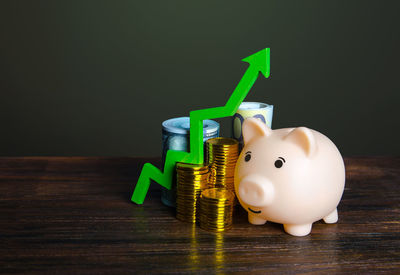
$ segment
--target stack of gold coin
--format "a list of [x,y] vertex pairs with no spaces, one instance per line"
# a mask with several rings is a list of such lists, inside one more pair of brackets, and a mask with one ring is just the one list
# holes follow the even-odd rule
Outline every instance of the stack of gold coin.
[[196,221],[196,211],[198,211],[198,203],[201,191],[207,188],[209,183],[209,167],[202,164],[197,164],[177,163],[176,167],[177,175],[177,187],[176,210],[176,217],[180,220],[188,222],[195,223]]
[[235,167],[239,154],[239,144],[237,140],[230,138],[219,137],[217,138],[213,138],[206,141],[206,160],[207,164],[209,164],[211,172],[210,183],[210,187],[224,187],[230,191],[234,192],[234,173]]
[[228,230],[232,227],[232,223],[233,202],[235,197],[232,191],[228,190],[225,188],[210,188],[202,191],[200,198],[200,214],[199,221],[200,227],[206,230],[210,231],[219,232]]

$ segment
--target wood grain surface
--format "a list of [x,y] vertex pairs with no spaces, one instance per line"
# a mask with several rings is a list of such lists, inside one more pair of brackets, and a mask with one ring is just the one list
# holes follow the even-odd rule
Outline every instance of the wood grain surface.
[[388,158],[378,157],[345,159],[347,178],[345,192],[339,207],[339,222],[329,226],[320,221],[315,223],[311,234],[305,237],[295,237],[285,234],[281,225],[270,223],[260,226],[249,225],[246,213],[240,206],[235,209],[233,230],[223,233],[211,233],[175,219],[173,209],[163,205],[160,200],[160,186],[152,184],[150,192],[143,205],[139,206],[130,202],[130,197],[144,161],[159,163],[159,159],[83,157],[27,157],[23,158],[0,158],[0,273],[15,273],[117,274],[126,273],[143,274],[154,273],[200,273],[204,274],[245,273],[373,273],[380,272],[400,274],[400,158]]

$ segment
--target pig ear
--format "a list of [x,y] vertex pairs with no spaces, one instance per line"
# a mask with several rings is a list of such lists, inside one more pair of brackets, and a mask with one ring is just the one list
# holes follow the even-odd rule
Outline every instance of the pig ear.
[[245,119],[243,124],[242,131],[244,143],[246,144],[252,139],[256,137],[269,136],[272,132],[272,130],[265,124],[259,119],[255,118],[249,118]]
[[298,127],[291,131],[284,139],[294,143],[303,149],[306,154],[308,157],[312,156],[315,151],[316,151],[317,147],[315,138],[311,130],[305,127]]

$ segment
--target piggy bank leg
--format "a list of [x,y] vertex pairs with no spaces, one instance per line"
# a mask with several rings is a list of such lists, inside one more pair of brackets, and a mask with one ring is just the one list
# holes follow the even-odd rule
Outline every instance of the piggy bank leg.
[[250,223],[254,225],[262,225],[266,223],[266,220],[259,217],[255,215],[249,213],[248,215],[248,219],[249,223]]
[[289,234],[295,236],[305,236],[309,234],[311,232],[312,224],[294,225],[284,224],[284,230]]
[[332,223],[336,223],[338,220],[338,213],[336,207],[335,210],[325,217],[323,218],[324,222],[329,224]]

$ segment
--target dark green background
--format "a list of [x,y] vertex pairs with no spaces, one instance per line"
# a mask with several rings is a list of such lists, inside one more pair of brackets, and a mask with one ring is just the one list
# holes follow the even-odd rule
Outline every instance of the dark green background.
[[[187,115],[192,110],[224,105],[248,66],[241,59],[265,47],[271,47],[271,77],[267,79],[259,77],[246,100],[275,104],[273,127],[306,126],[320,131],[332,139],[344,155],[400,155],[398,128],[399,78],[399,6],[396,1],[1,1],[0,6],[0,64],[1,156],[32,155],[98,155],[121,156],[161,156],[161,122],[168,118]],[[223,135],[230,135],[229,119],[222,119]]]

